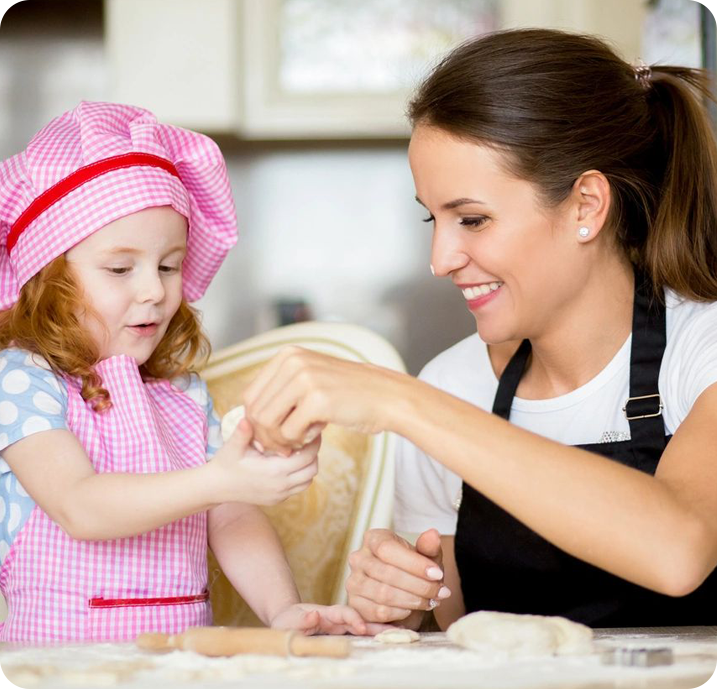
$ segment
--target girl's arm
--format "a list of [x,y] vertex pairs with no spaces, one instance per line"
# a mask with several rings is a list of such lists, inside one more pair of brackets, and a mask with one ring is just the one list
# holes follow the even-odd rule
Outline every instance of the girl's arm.
[[212,508],[208,515],[208,527],[209,545],[230,582],[263,623],[268,626],[276,615],[290,606],[300,602],[300,597],[278,536],[267,518],[259,508],[253,505],[236,503],[228,503]]
[[264,513],[254,505],[231,503],[212,508],[208,516],[209,544],[229,581],[265,625],[274,627],[299,629],[305,633],[361,634],[376,633],[384,628],[380,625],[367,625],[356,611],[346,606],[328,606],[301,604],[300,597],[278,536]]
[[51,430],[30,435],[5,448],[2,454],[20,483],[37,504],[73,538],[85,540],[108,540],[141,534],[227,501],[249,501],[260,504],[274,504],[307,487],[317,471],[316,456],[319,442],[289,457],[266,457],[248,448],[253,429],[244,421],[210,462],[195,468],[151,474],[96,473],[83,447],[72,433],[66,430]]
[[703,392],[669,444],[654,477],[583,450],[561,444],[519,428],[498,417],[409,376],[289,347],[274,359],[250,386],[245,397],[248,414],[260,441],[267,447],[297,444],[314,422],[334,422],[366,432],[391,431],[401,434],[539,534],[568,553],[630,581],[668,595],[681,596],[697,588],[717,563],[717,383]]

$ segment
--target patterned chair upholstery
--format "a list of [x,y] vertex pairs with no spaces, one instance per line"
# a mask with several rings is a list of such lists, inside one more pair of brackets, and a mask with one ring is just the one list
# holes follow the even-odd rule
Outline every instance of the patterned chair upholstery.
[[[360,545],[363,534],[368,528],[387,527],[391,524],[394,481],[393,470],[394,437],[387,433],[370,436],[329,425],[325,430],[319,456],[319,472],[310,488],[278,505],[264,508],[277,531],[286,551],[303,601],[324,604],[344,603],[346,599],[344,584],[348,573],[348,555]],[[403,371],[403,363],[394,348],[379,336],[363,328],[345,324],[310,322],[281,327],[215,353],[202,373],[220,416],[243,403],[243,391],[266,361],[286,345],[293,344],[354,361],[368,362]],[[225,577],[210,551],[209,582],[215,625],[262,626],[260,622]]]

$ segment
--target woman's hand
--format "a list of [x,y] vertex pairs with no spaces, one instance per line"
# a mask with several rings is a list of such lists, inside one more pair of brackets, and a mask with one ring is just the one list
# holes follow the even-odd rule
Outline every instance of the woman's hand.
[[218,502],[242,502],[258,505],[274,505],[297,493],[307,489],[318,471],[318,452],[320,445],[320,437],[288,456],[262,454],[250,447],[254,432],[246,419],[242,419],[234,432],[209,463],[208,467],[214,471]]
[[244,398],[247,414],[258,440],[267,450],[284,451],[298,448],[316,437],[327,423],[333,423],[365,433],[374,433],[387,429],[386,410],[390,410],[392,404],[400,404],[403,392],[400,388],[401,380],[408,377],[390,370],[368,364],[352,362],[296,347],[290,346],[281,350],[260,372],[246,390]]
[[442,554],[440,535],[435,529],[428,530],[419,537],[415,547],[391,531],[383,529],[372,529],[365,533],[362,547],[351,554],[349,559],[351,570],[346,586],[349,597],[349,604],[358,611],[365,620],[384,623],[400,621],[401,626],[416,629],[420,624],[425,611],[432,609],[452,593],[443,583]]
[[292,629],[300,631],[307,635],[324,634],[335,634],[374,635],[388,628],[388,625],[374,624],[365,622],[359,613],[349,606],[337,605],[329,606],[310,604],[294,604],[275,616],[271,621],[271,627],[281,629]]

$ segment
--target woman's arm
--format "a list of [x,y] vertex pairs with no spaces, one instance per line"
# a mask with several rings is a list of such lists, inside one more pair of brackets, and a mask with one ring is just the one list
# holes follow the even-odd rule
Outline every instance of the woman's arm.
[[421,628],[432,598],[436,604],[434,614],[438,624],[443,630],[465,613],[460,581],[455,561],[453,536],[442,536],[433,528],[419,535],[415,547],[396,534],[386,529],[373,529],[366,532],[361,548],[350,555],[351,572],[346,585],[350,604],[367,620],[396,624],[414,630]]
[[268,446],[297,444],[311,424],[333,422],[367,432],[394,431],[411,441],[525,524],[564,551],[626,579],[659,592],[677,596],[695,590],[717,563],[717,384],[710,387],[701,395],[667,447],[654,477],[583,450],[561,444],[524,430],[416,379],[398,373],[291,348],[276,357],[247,390],[247,411],[261,442]]
[[460,579],[455,558],[455,536],[441,536],[441,540],[443,555],[443,568],[445,575],[444,581],[445,585],[451,592],[451,596],[443,601],[434,611],[434,615],[439,626],[442,630],[446,630],[452,623],[465,614],[465,606],[461,588]]
[[151,474],[96,473],[84,449],[76,437],[68,430],[54,430],[33,434],[5,448],[2,454],[20,483],[37,504],[73,538],[85,540],[104,540],[138,535],[227,501],[246,501],[261,504],[274,504],[307,487],[316,473],[317,442],[290,457],[265,457],[247,448],[253,434],[251,427],[245,421],[209,463],[195,468]]
[[564,551],[630,581],[667,595],[682,596],[697,588],[717,565],[717,384],[702,393],[664,452],[655,477],[591,453],[558,443],[519,428],[425,384],[419,383],[424,388],[408,398],[409,406],[399,408],[390,425],[525,524]]

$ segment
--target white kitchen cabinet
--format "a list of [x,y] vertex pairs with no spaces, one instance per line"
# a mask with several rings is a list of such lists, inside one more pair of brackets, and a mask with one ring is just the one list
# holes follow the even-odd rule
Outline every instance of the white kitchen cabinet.
[[501,0],[503,24],[504,28],[533,27],[555,28],[593,34],[607,39],[626,61],[633,62],[641,57],[642,49],[642,30],[647,11],[647,0]]
[[[308,0],[105,0],[106,31],[111,99],[151,108],[161,120],[207,132],[233,134],[248,139],[402,138],[409,134],[403,111],[413,86],[441,52],[467,35],[481,21],[479,8],[485,7],[485,21],[502,27],[541,26],[571,29],[608,37],[628,61],[640,57],[642,27],[645,11],[645,0],[488,0],[471,7],[457,0],[442,0],[443,5],[415,0],[405,0],[405,6],[374,0],[357,0],[356,4]],[[452,20],[440,15],[444,24],[431,26],[437,9],[454,8]]]
[[211,132],[234,132],[239,128],[241,98],[239,40],[239,0],[105,0],[105,27],[111,98],[116,101],[142,106],[152,110],[161,121]]

